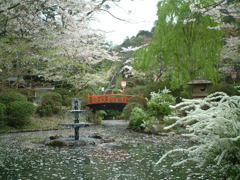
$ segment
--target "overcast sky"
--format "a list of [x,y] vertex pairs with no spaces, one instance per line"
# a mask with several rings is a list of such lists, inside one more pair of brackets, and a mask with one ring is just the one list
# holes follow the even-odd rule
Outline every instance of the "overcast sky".
[[119,3],[118,3],[120,7],[115,7],[111,8],[110,12],[115,16],[125,20],[130,21],[131,22],[124,22],[116,19],[111,16],[107,13],[101,13],[97,15],[98,21],[95,21],[93,26],[98,29],[103,30],[107,40],[112,42],[112,43],[117,45],[122,43],[127,36],[130,38],[135,35],[141,30],[151,30],[155,21],[156,19],[157,21],[157,4],[158,0],[123,0]]

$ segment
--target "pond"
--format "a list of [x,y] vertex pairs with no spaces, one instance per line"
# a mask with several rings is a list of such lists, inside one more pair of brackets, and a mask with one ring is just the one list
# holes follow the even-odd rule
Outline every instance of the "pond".
[[199,168],[195,165],[189,164],[179,167],[170,167],[173,161],[179,160],[184,157],[168,157],[165,162],[157,166],[154,163],[165,153],[169,150],[181,147],[187,147],[192,143],[188,140],[178,136],[169,137],[138,133],[126,129],[126,122],[109,124],[106,120],[104,126],[93,126],[80,129],[80,136],[85,137],[97,132],[105,137],[110,137],[115,139],[118,145],[112,146],[94,146],[72,147],[55,147],[45,146],[42,142],[44,138],[51,135],[60,134],[64,136],[68,136],[74,134],[72,129],[52,131],[45,131],[21,133],[14,133],[0,134],[0,179],[8,180],[23,179],[35,179],[42,180],[49,179],[86,180],[151,180],[155,180],[163,179],[167,180],[184,179],[207,179],[212,180],[217,179],[221,179],[221,174],[212,167]]

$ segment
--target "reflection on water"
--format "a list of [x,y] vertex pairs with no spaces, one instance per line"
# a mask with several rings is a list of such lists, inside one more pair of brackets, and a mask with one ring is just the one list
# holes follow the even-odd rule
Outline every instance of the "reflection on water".
[[[80,129],[80,135],[85,137],[95,132],[99,133],[105,137],[111,137],[116,139],[121,146],[112,146],[68,147],[60,148],[44,146],[41,142],[45,137],[56,134],[61,134],[65,136],[72,135],[73,131],[68,130],[41,132],[25,133],[0,134],[0,179],[8,180],[13,179],[44,179],[60,179],[75,180],[77,179],[90,180],[94,179],[99,180],[150,180],[155,180],[163,179],[167,180],[184,179],[202,179],[207,180],[220,179],[221,175],[214,171],[212,167],[201,169],[195,165],[191,164],[175,168],[171,167],[171,163],[176,157],[169,158],[159,166],[154,166],[154,162],[158,160],[160,156],[170,149],[189,146],[189,141],[178,137],[164,137],[137,133],[126,130],[125,127],[106,127],[97,126]],[[179,156],[179,159],[184,158]]]

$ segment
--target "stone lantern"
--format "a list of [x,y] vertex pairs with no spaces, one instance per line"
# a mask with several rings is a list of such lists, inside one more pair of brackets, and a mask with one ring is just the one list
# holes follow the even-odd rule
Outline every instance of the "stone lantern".
[[212,84],[212,82],[204,79],[203,77],[197,77],[196,79],[189,82],[187,84],[192,86],[192,94],[193,98],[203,98],[207,96],[208,96],[207,87],[208,86]]

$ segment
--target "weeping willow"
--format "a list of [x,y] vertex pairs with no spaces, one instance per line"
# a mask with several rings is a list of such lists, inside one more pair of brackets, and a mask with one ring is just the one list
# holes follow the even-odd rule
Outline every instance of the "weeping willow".
[[135,68],[142,70],[146,72],[150,70],[157,72],[160,64],[164,64],[167,69],[166,73],[171,81],[172,88],[176,88],[199,76],[201,76],[213,82],[217,82],[219,77],[218,70],[218,63],[220,59],[220,54],[223,44],[223,31],[217,29],[218,23],[213,20],[210,15],[204,15],[200,12],[194,11],[196,12],[191,11],[190,6],[190,2],[185,2],[181,0],[167,0],[158,2],[158,18],[154,32],[153,39],[148,45],[140,49],[134,53],[134,64]]

